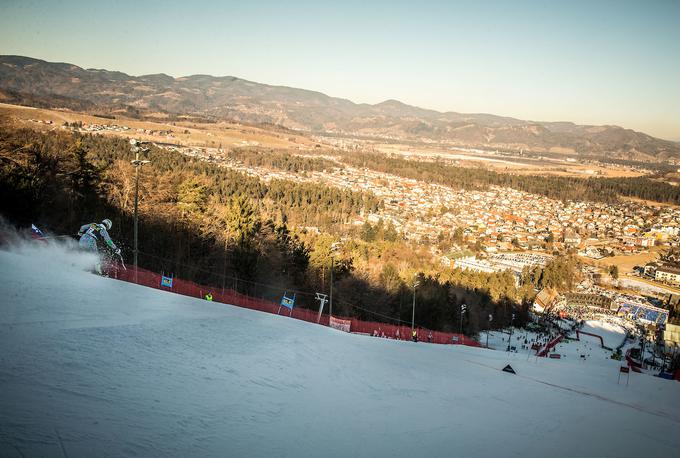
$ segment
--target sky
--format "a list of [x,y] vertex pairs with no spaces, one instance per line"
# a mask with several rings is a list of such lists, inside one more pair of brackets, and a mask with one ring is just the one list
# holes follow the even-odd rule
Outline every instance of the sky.
[[129,0],[80,1],[0,0],[0,54],[14,54],[133,74],[165,73],[176,77],[194,74],[230,75],[258,82],[315,90],[359,103],[376,103],[389,99],[439,111],[482,112],[540,121],[570,121],[586,124],[614,124],[673,140],[680,140],[680,1],[460,1],[356,1],[314,2],[195,0],[190,2]]

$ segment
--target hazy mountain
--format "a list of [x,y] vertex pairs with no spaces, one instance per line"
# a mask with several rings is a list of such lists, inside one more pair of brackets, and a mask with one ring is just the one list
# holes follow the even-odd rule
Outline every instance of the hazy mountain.
[[190,114],[253,123],[274,123],[289,128],[319,133],[389,138],[398,140],[443,142],[453,145],[577,153],[638,160],[661,160],[680,157],[680,143],[663,140],[638,132],[616,126],[587,126],[564,122],[536,122],[485,114],[444,113],[407,105],[395,100],[390,100],[374,105],[360,104],[308,90],[262,84],[228,76],[193,75],[179,78],[158,74],[135,77],[120,72],[96,69],[84,69],[71,64],[53,63],[21,56],[0,56],[0,100],[31,105],[71,108],[81,110],[150,114],[157,112],[179,115]]

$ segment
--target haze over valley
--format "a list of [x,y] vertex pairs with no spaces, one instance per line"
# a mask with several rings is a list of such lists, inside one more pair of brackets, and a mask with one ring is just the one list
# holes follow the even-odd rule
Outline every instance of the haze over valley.
[[114,116],[130,116],[158,119],[194,116],[206,119],[259,124],[270,124],[310,134],[324,134],[347,138],[360,138],[393,142],[403,141],[424,144],[505,150],[517,152],[539,152],[592,156],[608,159],[623,159],[640,161],[680,160],[680,143],[658,139],[643,133],[615,126],[587,126],[564,122],[527,121],[488,114],[445,113],[406,105],[396,100],[389,100],[375,105],[359,104],[308,90],[268,85],[228,76],[195,75],[175,78],[162,74],[135,77],[110,69],[104,70],[84,69],[72,64],[47,62],[21,56],[1,56],[0,61],[0,95],[5,102],[56,108],[67,108]]

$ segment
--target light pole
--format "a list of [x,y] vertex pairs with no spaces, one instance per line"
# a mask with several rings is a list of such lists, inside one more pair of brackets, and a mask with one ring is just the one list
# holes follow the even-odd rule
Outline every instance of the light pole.
[[333,285],[334,257],[334,253],[338,250],[339,242],[335,242],[331,245],[330,252],[331,261],[330,276],[330,284],[329,307],[329,327],[330,325],[330,318],[332,317],[333,307]]
[[330,320],[332,316],[333,300],[333,277],[334,263],[334,259],[331,252],[331,260],[330,277],[330,281],[329,314],[329,327],[330,325]]
[[149,148],[143,145],[145,144],[134,139],[130,139],[130,143],[132,146],[131,150],[135,155],[135,159],[130,162],[135,168],[135,189],[134,212],[134,238],[133,261],[135,269],[135,283],[138,283],[138,269],[137,271],[138,263],[138,202],[139,180],[139,170],[141,166],[151,163],[149,160],[140,160],[139,156],[140,150],[146,158],[149,152]]
[[488,343],[490,327],[491,324],[490,323],[492,322],[493,318],[492,314],[489,314],[488,319],[489,323],[487,327],[486,345],[486,348],[488,348]]
[[515,315],[513,312],[511,316],[511,320],[510,335],[508,341],[507,351],[510,351],[511,341],[513,330],[513,326]]
[[461,304],[460,311],[461,309],[460,318],[460,329],[459,333],[462,335],[463,334],[462,331],[464,314],[466,313],[466,308],[467,308],[466,304]]
[[413,336],[414,328],[415,311],[416,301],[416,289],[419,285],[419,282],[415,279],[414,278],[413,289],[413,296],[412,315],[412,319],[411,332]]

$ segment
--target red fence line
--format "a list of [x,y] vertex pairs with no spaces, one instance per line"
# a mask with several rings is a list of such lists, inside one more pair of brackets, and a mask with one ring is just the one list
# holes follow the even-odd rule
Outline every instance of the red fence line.
[[[230,289],[223,290],[177,278],[173,278],[171,287],[161,286],[162,275],[140,268],[129,267],[126,271],[115,265],[108,272],[109,277],[128,282],[192,297],[204,299],[207,293],[211,293],[213,301],[268,313],[277,314],[280,307],[277,303],[245,295]],[[341,317],[334,315],[334,317],[351,321],[351,332],[359,333],[400,340],[412,340],[411,327],[384,323],[360,320],[355,318]],[[439,344],[460,344],[477,347],[482,346],[479,342],[462,334],[435,331],[424,328],[417,328],[418,341]],[[281,314],[296,319],[317,324],[318,311],[301,308],[294,308],[288,316],[288,309],[281,307]],[[329,327],[329,314],[323,314],[318,324]]]
[[540,351],[536,352],[539,357],[544,357],[548,355],[549,351],[559,343],[564,338],[564,334],[560,334],[557,336],[543,347]]
[[576,331],[577,340],[580,340],[580,334],[588,335],[591,336],[595,337],[599,339],[601,343],[601,347],[605,347],[604,345],[603,338],[599,335],[583,331],[577,330]]

